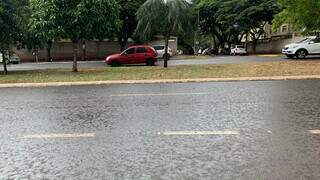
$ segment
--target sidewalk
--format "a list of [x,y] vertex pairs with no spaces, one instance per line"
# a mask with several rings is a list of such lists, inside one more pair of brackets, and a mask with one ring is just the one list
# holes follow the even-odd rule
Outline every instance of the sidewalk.
[[95,85],[101,85],[124,84],[148,84],[171,83],[190,83],[213,82],[225,82],[248,81],[269,81],[292,80],[304,80],[319,79],[320,81],[320,75],[308,75],[304,76],[281,76],[259,77],[249,77],[227,78],[211,78],[189,79],[172,79],[150,80],[123,80],[101,81],[93,81],[71,82],[61,82],[39,83],[18,83],[0,84],[0,88],[6,88],[27,87],[51,87],[68,86],[72,86]]

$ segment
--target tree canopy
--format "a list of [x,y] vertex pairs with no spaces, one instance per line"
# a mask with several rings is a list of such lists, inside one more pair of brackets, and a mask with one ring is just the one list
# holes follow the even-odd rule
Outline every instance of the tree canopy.
[[188,16],[191,12],[190,5],[186,0],[147,0],[140,8],[137,13],[138,25],[136,31],[137,34],[139,34],[141,39],[146,40],[150,40],[154,35],[158,35],[160,34],[166,36],[178,33],[178,32],[182,32],[185,28],[189,18]]
[[120,11],[119,18],[121,22],[121,25],[119,29],[118,36],[118,41],[121,47],[121,50],[124,50],[126,48],[127,44],[129,38],[132,38],[134,32],[136,28],[137,24],[136,14],[139,8],[146,0],[117,0],[120,6]]
[[97,39],[102,40],[106,38],[114,37],[118,29],[119,25],[118,17],[119,13],[119,6],[115,0],[40,0],[30,0],[31,2],[32,15],[31,26],[36,31],[38,36],[46,39],[50,39],[54,38],[59,39],[69,39],[73,41],[74,57],[73,71],[77,72],[77,49],[78,41],[82,39]]
[[273,27],[276,28],[280,27],[281,25],[285,23],[289,23],[293,25],[294,29],[300,31],[304,31],[304,33],[320,32],[320,1],[318,0],[279,0],[279,2],[282,6],[283,7],[283,11],[277,15],[273,21]]
[[191,13],[190,3],[185,0],[147,0],[139,9],[137,13],[138,24],[135,33],[139,35],[140,39],[144,41],[149,40],[155,35],[163,35],[165,38],[165,60],[164,67],[167,67],[168,55],[168,45],[170,36],[176,34],[180,32],[187,28],[189,20],[189,16]]
[[266,22],[271,22],[274,16],[279,12],[280,8],[275,0],[198,0],[196,9],[199,11],[201,29],[204,33],[212,35],[219,42],[218,46],[223,47],[225,43],[230,44],[233,42],[238,43],[242,38],[245,33],[249,33],[253,30],[259,29]]
[[5,58],[5,54],[9,51],[11,45],[15,45],[18,40],[21,40],[23,31],[21,22],[22,23],[24,22],[22,17],[24,8],[27,4],[27,0],[0,0],[0,28],[1,26],[0,35],[0,49],[3,56],[3,62],[4,70],[5,74],[7,74],[7,70]]

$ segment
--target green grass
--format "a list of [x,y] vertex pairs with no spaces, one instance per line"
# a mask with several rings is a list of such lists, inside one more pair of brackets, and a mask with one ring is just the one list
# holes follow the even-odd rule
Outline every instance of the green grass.
[[170,67],[166,69],[158,66],[156,67],[138,66],[130,67],[117,67],[113,68],[109,67],[79,69],[78,73],[71,72],[71,67],[68,69],[35,70],[37,71],[19,71],[11,72],[7,75],[0,75],[0,83],[23,83],[56,82],[92,81],[119,80],[136,80],[159,79],[170,79],[215,78],[249,77],[274,76],[306,75],[320,75],[320,62],[316,61],[293,61],[289,62],[281,62],[261,63],[239,64],[211,65],[203,65],[181,66]]

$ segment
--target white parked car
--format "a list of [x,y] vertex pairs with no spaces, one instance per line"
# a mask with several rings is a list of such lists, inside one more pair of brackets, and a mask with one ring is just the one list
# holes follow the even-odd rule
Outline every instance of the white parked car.
[[[157,51],[158,55],[157,58],[164,58],[165,52],[165,45],[154,45],[153,48]],[[171,48],[169,46],[168,48],[169,60],[173,55],[173,53]]]
[[[6,60],[7,63],[5,64],[9,64],[10,63],[9,58],[10,57],[6,54],[5,56]],[[0,55],[0,63],[3,63],[3,56],[1,52]]]
[[296,57],[299,59],[303,59],[307,57],[309,55],[320,55],[320,38],[314,37],[309,37],[299,42],[286,45],[282,51],[282,54],[285,54],[288,58],[292,58]]
[[231,53],[230,54],[235,56],[236,55],[246,55],[247,53],[247,52],[244,46],[242,45],[237,45],[233,48],[231,48]]
[[[7,64],[11,63],[15,64],[19,64],[20,63],[20,59],[17,55],[13,53],[10,57],[7,55],[6,56]],[[3,57],[1,52],[0,55],[0,63],[3,63]]]

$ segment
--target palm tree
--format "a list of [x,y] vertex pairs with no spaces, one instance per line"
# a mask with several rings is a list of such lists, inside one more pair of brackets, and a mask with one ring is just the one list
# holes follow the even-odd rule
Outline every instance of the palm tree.
[[163,35],[165,39],[165,52],[164,67],[166,68],[168,65],[168,48],[169,40],[170,36],[185,30],[189,24],[189,16],[191,13],[191,8],[189,2],[186,0],[147,0],[139,9],[137,12],[137,16],[138,24],[135,33],[142,41],[150,40],[154,35]]

